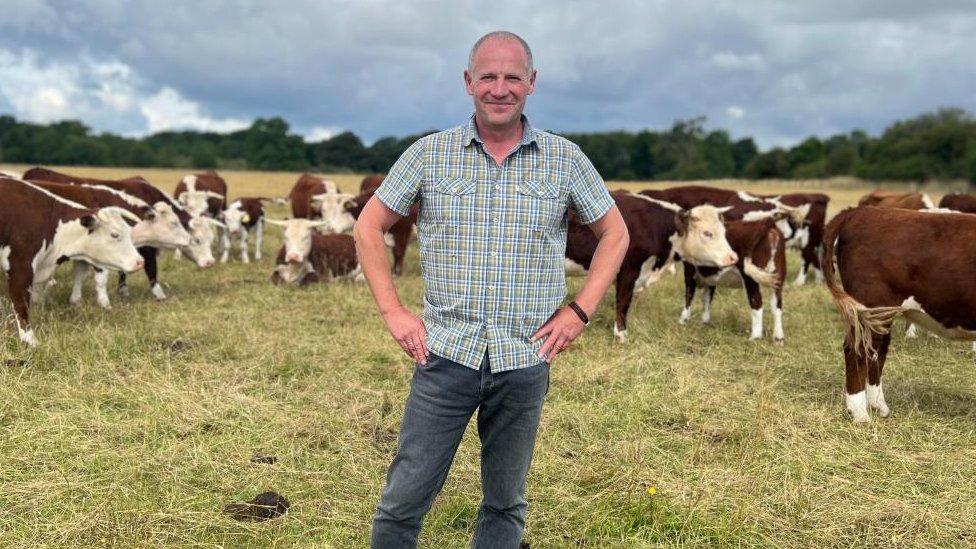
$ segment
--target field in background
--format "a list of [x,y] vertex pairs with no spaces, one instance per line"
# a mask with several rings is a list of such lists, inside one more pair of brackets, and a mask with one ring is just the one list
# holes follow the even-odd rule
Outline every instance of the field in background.
[[[160,272],[170,300],[154,303],[142,274],[132,277],[130,298],[114,296],[112,312],[96,308],[89,283],[83,307],[67,307],[68,269],[62,267],[44,308],[32,312],[41,346],[31,351],[19,345],[8,302],[3,299],[0,337],[0,505],[6,512],[0,531],[0,546],[98,546],[361,547],[366,545],[370,518],[391,455],[413,366],[386,334],[365,284],[340,283],[300,289],[272,287],[268,281],[280,234],[269,226],[264,260],[246,266],[235,261],[203,271],[165,255]],[[765,546],[971,546],[976,541],[976,384],[969,345],[924,337],[906,341],[897,327],[884,383],[893,417],[856,427],[843,415],[841,325],[824,289],[813,284],[785,291],[786,347],[775,347],[769,340],[756,344],[748,343],[749,316],[742,291],[718,290],[711,326],[677,324],[682,294],[680,277],[667,277],[637,297],[630,314],[630,343],[621,346],[612,340],[613,298],[605,299],[581,340],[555,363],[528,489],[529,511],[526,539],[532,547]],[[425,522],[423,547],[463,547],[472,531],[479,501],[478,443],[473,427],[467,434],[447,484]],[[285,518],[259,524],[241,524],[219,514],[223,505],[267,490],[282,492],[293,504]],[[870,189],[859,182],[841,180],[815,186],[788,182],[722,183],[766,194],[815,189],[835,196],[832,213]],[[285,195],[297,174],[224,172],[233,195]],[[407,305],[419,311],[423,295],[414,243],[398,286]],[[140,173],[171,192],[183,171],[78,169],[77,173],[110,177]],[[333,177],[346,192],[356,189],[360,176]],[[249,462],[258,453],[278,456],[273,466]],[[271,216],[286,217],[286,206],[273,206]],[[788,281],[795,277],[796,255],[792,252]]]

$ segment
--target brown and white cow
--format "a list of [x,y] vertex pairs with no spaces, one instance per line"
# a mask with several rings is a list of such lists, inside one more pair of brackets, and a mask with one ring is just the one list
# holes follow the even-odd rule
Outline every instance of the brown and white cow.
[[262,254],[264,223],[264,217],[263,202],[270,200],[262,197],[244,197],[231,202],[227,209],[222,212],[220,216],[227,228],[224,233],[223,253],[220,262],[228,262],[231,243],[231,239],[237,239],[241,255],[241,260],[244,264],[249,262],[248,245],[248,233],[253,231],[255,236],[255,245],[254,256],[255,260],[261,260]]
[[126,210],[115,207],[92,209],[55,195],[27,181],[0,177],[0,258],[0,269],[7,275],[9,296],[13,304],[20,340],[30,346],[35,346],[37,341],[29,322],[29,300],[40,299],[61,258],[79,259],[106,269],[133,271],[143,268],[144,262],[132,244],[130,228],[122,218],[134,216]]
[[[24,179],[60,182],[82,185],[99,185],[122,191],[138,198],[155,207],[158,203],[165,203],[172,209],[181,224],[191,235],[191,245],[177,249],[203,269],[211,266],[215,263],[211,247],[214,237],[213,225],[220,223],[209,218],[192,216],[172,197],[139,176],[118,180],[108,180],[75,176],[36,166],[24,173]],[[167,298],[157,278],[157,249],[152,247],[143,247],[138,249],[145,261],[145,269],[152,293],[159,300]],[[128,295],[127,278],[124,273],[120,273],[118,293]]]
[[819,193],[790,193],[766,198],[775,199],[782,204],[793,207],[802,207],[809,204],[809,209],[799,230],[792,238],[787,238],[787,245],[800,251],[803,262],[793,283],[797,285],[805,284],[808,273],[813,272],[817,282],[822,282],[823,278],[820,260],[820,255],[828,205],[830,199],[827,195]]
[[765,212],[766,217],[753,221],[725,221],[726,239],[739,259],[733,267],[719,268],[707,266],[697,266],[684,260],[685,290],[685,306],[679,318],[679,324],[685,324],[690,320],[694,295],[698,284],[703,286],[702,303],[703,309],[701,319],[704,324],[711,321],[711,306],[717,286],[744,288],[751,310],[751,327],[749,340],[754,341],[761,339],[763,334],[763,302],[761,287],[770,288],[773,295],[773,342],[781,345],[784,341],[782,309],[783,304],[782,289],[786,273],[785,239],[777,225],[777,221],[786,216],[784,212]]
[[[58,196],[80,204],[86,208],[118,207],[129,211],[140,220],[131,227],[131,238],[135,247],[176,248],[189,245],[191,237],[181,224],[170,206],[162,201],[151,207],[144,201],[125,192],[99,185],[76,185],[65,183],[53,183],[34,180],[34,184]],[[81,303],[83,282],[89,270],[89,265],[81,261],[74,261],[74,283],[69,302],[75,306]],[[111,308],[107,290],[108,271],[96,268],[96,291],[98,304],[104,308]]]
[[[658,280],[677,255],[693,264],[703,266],[727,267],[735,264],[739,259],[725,238],[725,231],[718,208],[708,205],[685,209],[673,204],[638,195],[618,191],[612,194],[631,236],[629,245],[616,279],[616,316],[613,332],[618,341],[627,341],[627,316],[636,287],[641,289]],[[574,212],[569,213],[566,252],[567,264],[583,270],[588,270],[598,242],[593,232],[579,221]]]
[[359,281],[364,280],[356,253],[353,237],[347,234],[322,234],[315,230],[323,222],[303,219],[277,220],[267,219],[268,224],[284,227],[284,242],[277,255],[276,266],[271,279],[274,284],[288,283],[298,283],[302,285],[319,281],[326,281],[338,278],[347,278]]
[[732,206],[744,202],[765,202],[762,197],[743,191],[736,191],[709,186],[695,185],[685,185],[661,189],[652,189],[642,190],[639,194],[675,204],[685,209],[689,209],[701,205],[707,204],[719,207],[726,206]]
[[385,174],[372,174],[374,175],[369,175],[363,178],[360,185],[360,194],[373,194],[381,186],[385,178]]
[[[407,248],[414,232],[420,210],[419,203],[414,203],[411,207],[407,216],[401,218],[391,226],[387,236],[392,238],[392,250],[393,258],[392,271],[394,275],[399,276],[403,274],[403,266]],[[346,206],[351,215],[358,218],[366,204],[376,191],[359,194]]]
[[939,202],[938,207],[952,210],[964,213],[976,214],[976,196],[963,194],[954,194],[946,194]]
[[225,180],[213,170],[200,173],[186,175],[180,180],[175,188],[173,196],[193,215],[207,215],[213,218],[218,218],[220,214],[225,208],[227,197],[227,185]]
[[304,172],[298,179],[289,193],[289,198],[291,205],[293,218],[317,219],[321,217],[320,205],[313,204],[313,196],[327,193],[334,194],[340,192],[335,183],[330,180]]
[[[886,418],[890,412],[884,396],[881,377],[889,348],[892,323],[899,315],[942,337],[953,339],[976,340],[976,287],[972,283],[972,258],[976,256],[976,216],[958,213],[944,213],[863,207],[843,210],[829,222],[824,235],[822,260],[826,284],[848,329],[843,345],[846,368],[846,406],[855,422],[869,422],[868,408],[872,408]],[[833,258],[836,251],[836,272],[843,287],[836,280]]]
[[356,209],[353,195],[342,193],[322,193],[311,197],[310,205],[319,212],[319,219],[326,222],[318,228],[321,232],[338,234],[350,232],[355,224],[356,218],[351,212]]
[[936,207],[929,196],[924,193],[905,193],[880,189],[877,189],[859,198],[858,206],[874,206],[886,208],[893,208],[919,210]]

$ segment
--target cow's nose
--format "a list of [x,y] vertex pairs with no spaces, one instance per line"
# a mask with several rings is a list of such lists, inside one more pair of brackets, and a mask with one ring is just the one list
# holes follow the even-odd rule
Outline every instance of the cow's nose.
[[204,265],[204,267],[210,267],[214,265],[215,263],[215,259],[212,258],[210,259],[205,260]]
[[137,271],[143,268],[144,266],[144,260],[143,258],[139,258],[136,262],[136,266],[135,270]]
[[297,253],[290,253],[286,255],[286,261],[289,262],[299,262],[301,258],[300,257]]
[[729,266],[733,265],[737,262],[738,258],[737,254],[733,252],[727,257],[726,261]]

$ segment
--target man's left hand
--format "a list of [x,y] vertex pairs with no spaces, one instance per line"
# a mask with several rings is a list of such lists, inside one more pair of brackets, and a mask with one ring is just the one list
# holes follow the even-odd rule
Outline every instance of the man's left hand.
[[573,310],[568,307],[562,307],[541,327],[529,339],[533,343],[545,337],[545,342],[537,353],[541,360],[552,361],[554,357],[567,348],[582,332],[585,326],[582,321]]

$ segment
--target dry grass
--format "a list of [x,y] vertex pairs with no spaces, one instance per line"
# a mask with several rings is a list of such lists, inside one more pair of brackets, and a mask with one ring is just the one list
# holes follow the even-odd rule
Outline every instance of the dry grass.
[[[66,283],[55,288],[46,307],[35,313],[41,347],[32,351],[20,347],[10,319],[0,329],[0,503],[7,519],[0,526],[0,546],[363,547],[366,543],[370,518],[392,451],[412,368],[387,335],[365,286],[345,283],[302,289],[270,286],[271,259],[246,266],[236,262],[201,271],[167,256],[160,271],[171,299],[153,303],[143,276],[133,277],[131,298],[114,297],[114,311],[99,311],[89,293],[83,308],[68,308]],[[676,324],[681,305],[680,279],[668,277],[639,296],[632,307],[629,345],[612,342],[612,300],[606,299],[582,340],[555,365],[529,485],[528,539],[534,547],[801,546],[972,546],[976,536],[976,383],[968,346],[925,337],[910,342],[896,334],[884,381],[893,417],[854,426],[843,416],[841,328],[824,289],[811,285],[786,290],[786,347],[746,342],[749,320],[742,292],[719,291],[711,326]],[[425,525],[422,546],[463,547],[470,535],[479,500],[477,442],[472,430],[465,439],[450,477]],[[223,504],[270,489],[283,493],[294,505],[284,518],[260,524],[241,524],[219,514]],[[232,194],[284,194],[297,175],[226,172]],[[417,310],[422,299],[415,246],[410,249],[406,274],[396,282],[407,304]],[[822,187],[844,204],[854,201],[866,189],[857,183],[837,182]],[[181,174],[163,170],[141,172],[170,190]],[[746,186],[757,192],[786,192],[797,185],[771,182]],[[251,464],[255,452],[278,456],[275,465]],[[279,242],[272,229],[264,252],[270,257]],[[353,190],[358,177],[336,178],[343,189]],[[112,176],[134,171],[89,171]]]

